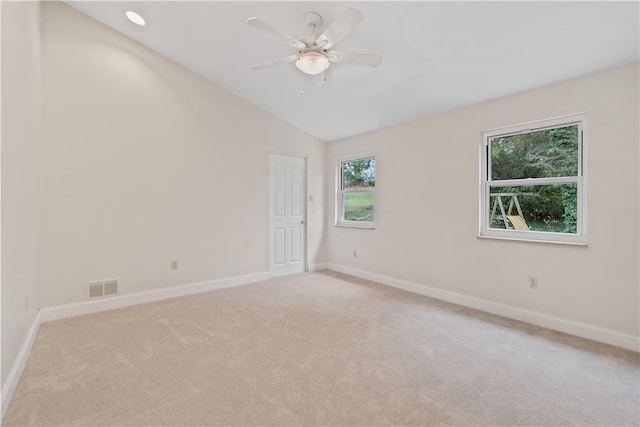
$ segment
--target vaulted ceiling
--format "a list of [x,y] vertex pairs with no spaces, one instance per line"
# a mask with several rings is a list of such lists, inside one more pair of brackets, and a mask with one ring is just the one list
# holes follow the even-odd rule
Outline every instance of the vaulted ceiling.
[[[639,2],[504,2],[366,1],[344,2],[307,1],[289,2],[251,1],[66,1],[73,7],[322,140],[332,141],[588,74],[639,60]],[[304,20],[306,11],[315,11],[324,18],[317,35],[349,6],[364,14],[364,21],[335,45],[341,51],[375,53],[384,56],[382,64],[376,68],[337,63],[328,68],[326,84],[319,76],[311,78],[299,72],[291,62],[259,71],[248,69],[251,65],[297,53],[284,39],[246,25],[247,17],[259,17],[296,39],[313,33]],[[136,11],[146,19],[145,27],[137,26],[124,17],[127,10]]]

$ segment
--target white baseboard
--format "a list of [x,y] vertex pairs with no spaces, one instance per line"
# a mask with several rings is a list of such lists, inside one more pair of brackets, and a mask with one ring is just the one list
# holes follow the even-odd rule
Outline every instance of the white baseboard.
[[269,272],[262,272],[252,274],[175,286],[139,292],[124,294],[112,297],[90,301],[85,301],[43,308],[41,310],[41,321],[43,322],[119,308],[183,296],[265,281],[269,279]]
[[33,321],[25,340],[11,369],[6,379],[1,391],[1,416],[0,420],[4,418],[20,378],[24,369],[41,323],[41,312],[38,312]]
[[325,261],[324,263],[310,264],[308,266],[308,272],[314,272],[328,269],[328,265]]
[[640,338],[615,331],[584,323],[502,304],[458,293],[397,279],[382,275],[331,263],[327,263],[328,269],[379,283],[436,299],[471,308],[536,325],[577,336],[638,352],[640,348]]

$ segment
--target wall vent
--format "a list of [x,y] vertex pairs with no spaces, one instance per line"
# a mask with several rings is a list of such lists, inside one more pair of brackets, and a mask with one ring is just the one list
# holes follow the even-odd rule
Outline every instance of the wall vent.
[[105,280],[88,282],[86,284],[86,299],[91,299],[118,295],[118,279],[109,279]]

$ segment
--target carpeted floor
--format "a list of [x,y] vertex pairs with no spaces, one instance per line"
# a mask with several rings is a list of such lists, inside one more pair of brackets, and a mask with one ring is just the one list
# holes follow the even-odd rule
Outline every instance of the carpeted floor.
[[3,423],[7,426],[53,425],[57,426],[206,425],[253,426],[279,425],[404,426],[637,426],[640,422],[640,367],[638,354],[442,302],[332,272],[319,272],[283,277],[266,282],[51,322],[42,325],[23,375]]

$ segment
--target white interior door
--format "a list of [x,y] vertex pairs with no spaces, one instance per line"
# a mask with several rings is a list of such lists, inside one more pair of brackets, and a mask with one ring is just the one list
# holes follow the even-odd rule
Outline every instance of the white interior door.
[[299,273],[305,271],[306,230],[305,225],[305,179],[306,175],[305,166],[305,159],[295,157],[276,155],[271,155],[270,160],[270,277]]

